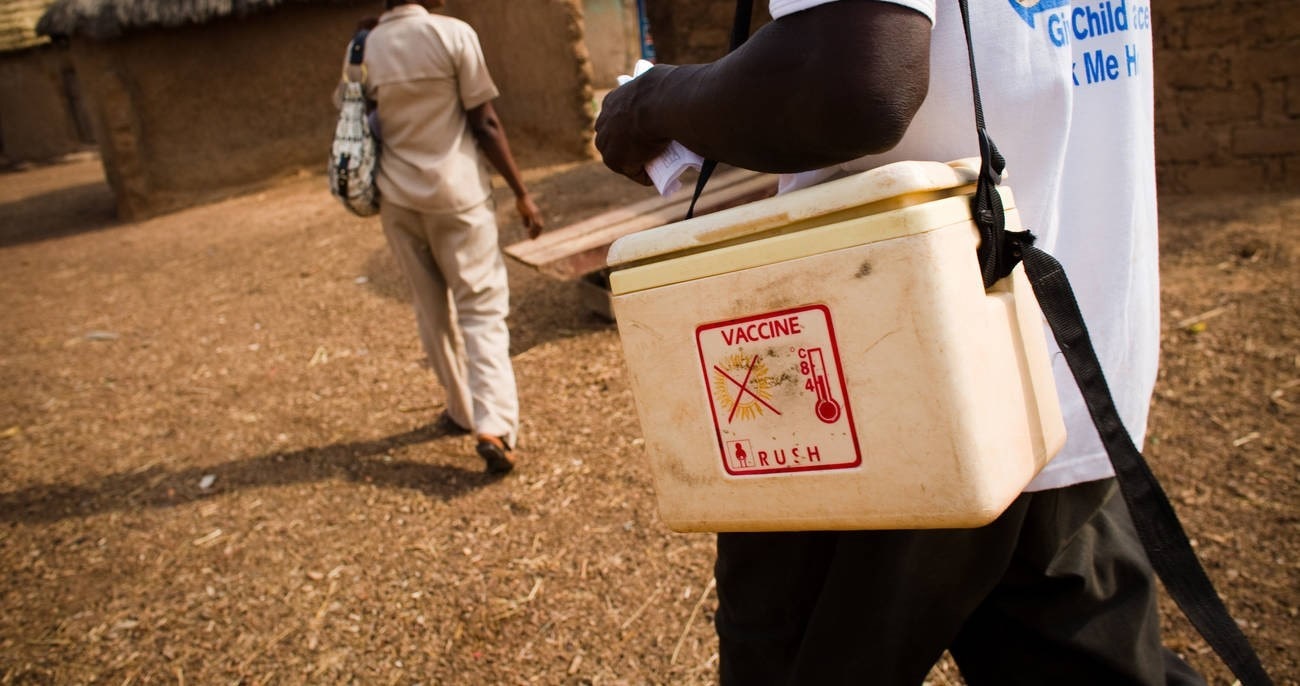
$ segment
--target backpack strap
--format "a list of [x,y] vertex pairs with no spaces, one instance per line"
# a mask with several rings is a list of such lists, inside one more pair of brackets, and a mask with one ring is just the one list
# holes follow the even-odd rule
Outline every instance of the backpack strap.
[[363,62],[364,56],[364,46],[370,30],[364,28],[358,30],[354,36],[350,45],[348,61],[350,65],[360,66]]
[[344,69],[343,78],[344,81],[353,81],[350,77],[350,68],[355,67],[361,71],[362,77],[359,81],[364,81],[365,68],[364,61],[364,49],[366,40],[371,30],[362,28],[357,30],[353,38],[349,44],[347,60],[347,64]]

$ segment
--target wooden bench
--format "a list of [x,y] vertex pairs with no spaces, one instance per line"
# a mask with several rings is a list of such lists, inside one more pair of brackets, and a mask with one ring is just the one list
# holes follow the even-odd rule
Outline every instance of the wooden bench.
[[[622,236],[682,220],[685,216],[693,190],[692,183],[671,196],[651,198],[607,211],[587,219],[557,229],[546,231],[536,239],[517,242],[503,249],[506,254],[521,263],[553,278],[569,281],[600,273],[606,266],[606,255],[611,244]],[[743,204],[774,195],[777,183],[777,176],[737,169],[720,170],[711,179],[696,208],[696,214],[700,215]]]

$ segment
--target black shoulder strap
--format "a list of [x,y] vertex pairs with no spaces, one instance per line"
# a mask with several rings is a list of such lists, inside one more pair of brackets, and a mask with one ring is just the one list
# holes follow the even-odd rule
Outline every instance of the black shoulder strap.
[[978,255],[986,287],[1009,272],[1021,260],[1045,318],[1079,388],[1115,472],[1117,481],[1149,560],[1171,596],[1191,622],[1244,686],[1266,686],[1272,683],[1251,645],[1231,616],[1197,558],[1169,500],[1121,421],[1071,287],[1060,263],[1049,254],[1033,246],[1033,236],[1028,232],[1006,232],[999,195],[994,188],[1005,165],[985,128],[977,80],[967,0],[959,0],[970,62],[977,131],[981,155],[981,172],[970,210],[983,238]]
[[1001,175],[1005,167],[1005,161],[986,130],[970,32],[969,10],[966,0],[959,0],[967,46],[981,163],[976,191],[971,200],[972,218],[981,233],[981,241],[977,253],[985,288],[1008,275],[1017,263],[1016,258],[1008,253],[1009,247],[1004,239],[1005,229],[1005,214],[996,187],[1001,181]]
[[[752,16],[753,0],[737,0],[732,30],[730,38],[729,51],[734,51],[748,39]],[[696,183],[692,198],[686,214],[687,220],[694,215],[696,205],[708,181],[717,166],[716,160],[705,160],[702,164]]]
[[[1076,381],[1116,473],[1116,478],[1150,562],[1171,596],[1200,633],[1244,686],[1263,686],[1272,683],[1248,641],[1228,611],[1199,562],[1167,496],[1121,422],[1070,285],[1059,262],[1048,253],[1029,245],[1021,249],[1025,270],[1044,315]],[[1015,243],[1014,233],[1008,233],[1009,242]]]

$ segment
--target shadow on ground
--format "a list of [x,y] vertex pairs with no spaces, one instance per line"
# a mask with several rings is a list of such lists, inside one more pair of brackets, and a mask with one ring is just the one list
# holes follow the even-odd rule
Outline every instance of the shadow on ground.
[[0,205],[0,248],[102,230],[118,224],[115,214],[115,199],[107,183],[101,181],[70,186],[31,196]]
[[[442,438],[449,434],[432,424],[374,440],[341,443],[286,452],[275,452],[221,464],[171,471],[157,466],[105,476],[97,482],[81,486],[61,484],[40,485],[0,494],[0,521],[14,523],[40,523],[91,516],[105,512],[174,507],[236,491],[339,478],[390,488],[418,491],[429,497],[447,500],[497,481],[501,477],[453,466],[382,458],[393,450]],[[213,476],[210,488],[200,488],[200,481]]]

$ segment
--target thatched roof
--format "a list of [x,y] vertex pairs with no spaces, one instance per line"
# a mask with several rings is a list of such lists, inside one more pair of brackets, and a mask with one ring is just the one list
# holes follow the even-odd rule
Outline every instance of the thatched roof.
[[232,16],[243,16],[264,12],[279,6],[290,4],[317,3],[343,4],[354,3],[359,0],[55,0],[36,26],[38,34],[50,36],[81,36],[97,39],[115,38],[133,30],[152,28],[166,28],[205,23],[215,19]]
[[37,34],[36,27],[38,20],[53,0],[0,0],[0,52],[9,52],[24,49],[49,42],[47,38]]

